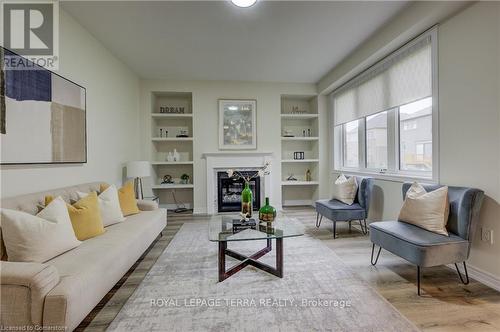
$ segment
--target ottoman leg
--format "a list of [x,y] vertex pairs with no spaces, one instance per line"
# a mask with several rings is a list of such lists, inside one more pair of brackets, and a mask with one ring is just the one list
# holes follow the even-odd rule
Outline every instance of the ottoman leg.
[[375,260],[374,262],[373,257],[375,245],[373,242],[372,246],[371,257],[371,263],[374,267],[377,264],[381,250],[381,248],[380,246]]
[[316,225],[317,228],[319,228],[322,220],[323,216],[318,213],[320,212],[317,212]]
[[421,281],[421,273],[420,266],[417,266],[417,292],[419,297],[421,294],[421,289],[420,285]]

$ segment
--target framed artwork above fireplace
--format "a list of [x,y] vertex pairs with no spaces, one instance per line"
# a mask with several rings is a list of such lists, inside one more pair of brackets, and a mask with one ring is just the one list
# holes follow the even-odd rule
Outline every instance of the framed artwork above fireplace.
[[236,150],[249,149],[257,149],[256,136],[256,100],[231,100],[219,99],[219,149],[223,150],[228,149]]

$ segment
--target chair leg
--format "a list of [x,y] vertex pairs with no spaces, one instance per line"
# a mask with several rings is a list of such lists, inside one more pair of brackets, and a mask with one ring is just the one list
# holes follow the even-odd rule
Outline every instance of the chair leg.
[[371,265],[375,266],[377,264],[380,254],[382,248],[380,246],[375,260],[374,262],[373,259],[374,252],[375,246],[375,245],[373,242],[372,246],[371,257]]
[[319,214],[319,211],[317,214],[316,223],[316,227],[319,228],[322,220],[323,216]]
[[419,297],[421,294],[421,286],[420,288],[421,280],[421,271],[420,266],[417,266],[417,292]]
[[366,219],[364,219],[364,228],[363,225],[363,221],[361,220],[359,220],[361,230],[363,235],[366,235],[368,233],[367,228]]
[[333,223],[333,237],[335,240],[336,236],[336,221],[334,218]]
[[467,270],[465,261],[464,260],[463,265],[465,273],[465,282],[460,271],[458,267],[457,263],[454,264],[456,268],[458,274],[461,281],[464,285],[468,285],[470,281],[469,278]]

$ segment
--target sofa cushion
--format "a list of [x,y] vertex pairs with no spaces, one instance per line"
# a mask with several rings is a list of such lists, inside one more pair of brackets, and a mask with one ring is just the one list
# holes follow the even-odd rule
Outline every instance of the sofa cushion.
[[[100,193],[99,193],[97,198],[102,221],[104,227],[106,227],[116,223],[121,222],[125,219],[122,212],[118,196],[118,191],[114,185],[110,185],[107,189]],[[89,195],[89,193],[79,192],[78,190],[77,194],[80,200],[81,199]]]
[[[139,213],[140,211],[137,205],[137,200],[135,196],[134,187],[134,181],[129,181],[123,185],[123,187],[118,190],[118,195],[119,201],[123,215],[127,216]],[[101,192],[105,191],[110,185],[102,183],[100,187]]]
[[147,211],[127,217],[125,221],[107,227],[105,233],[83,242],[79,247],[49,261],[46,263],[53,265],[58,271],[62,281],[47,295],[44,312],[44,324],[51,325],[67,325],[70,330],[76,327],[80,322],[97,304],[108,291],[114,286],[151,244],[166,225],[166,212],[163,208],[152,211]]
[[350,220],[357,220],[366,218],[366,213],[365,208],[361,207],[359,203],[355,203],[351,205],[348,205],[334,199],[330,200],[320,200],[316,201],[316,211],[327,218],[333,220],[341,221]]
[[447,236],[434,233],[413,225],[397,221],[384,221],[370,223],[370,238],[373,243],[407,260],[416,265],[424,267],[441,265],[453,262],[458,262],[466,260],[469,247],[469,242],[453,234]]
[[336,180],[334,184],[333,191],[333,199],[349,205],[353,204],[355,200],[358,188],[356,177],[346,178],[344,174],[341,174]]
[[433,191],[427,192],[423,186],[416,182],[414,182],[406,194],[398,219],[405,222],[418,226],[429,231],[444,235],[448,235],[446,228],[449,212],[448,187],[444,186]]
[[0,209],[0,213],[2,220],[2,228],[9,261],[22,262],[37,262],[42,263],[55,257],[81,244],[75,236],[66,204],[59,196],[39,213],[35,216],[22,211],[7,209]]
[[[39,212],[38,205],[45,205],[45,198],[47,195],[51,195],[55,197],[60,196],[67,202],[70,202],[72,199],[77,200],[76,191],[90,192],[91,191],[98,191],[100,187],[100,182],[96,182],[92,183],[88,183],[82,184],[40,192],[11,197],[6,198],[2,197],[0,204],[2,208],[12,209],[26,212],[34,215]],[[7,260],[7,256],[4,245],[2,232],[0,232],[0,255],[2,260]]]

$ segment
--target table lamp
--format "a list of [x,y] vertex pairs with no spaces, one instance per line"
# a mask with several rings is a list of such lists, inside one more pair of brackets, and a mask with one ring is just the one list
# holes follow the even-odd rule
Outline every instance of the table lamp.
[[142,183],[142,178],[151,176],[150,167],[151,169],[150,162],[146,161],[132,161],[127,163],[127,178],[134,178],[134,186],[135,194],[137,199],[144,199]]

